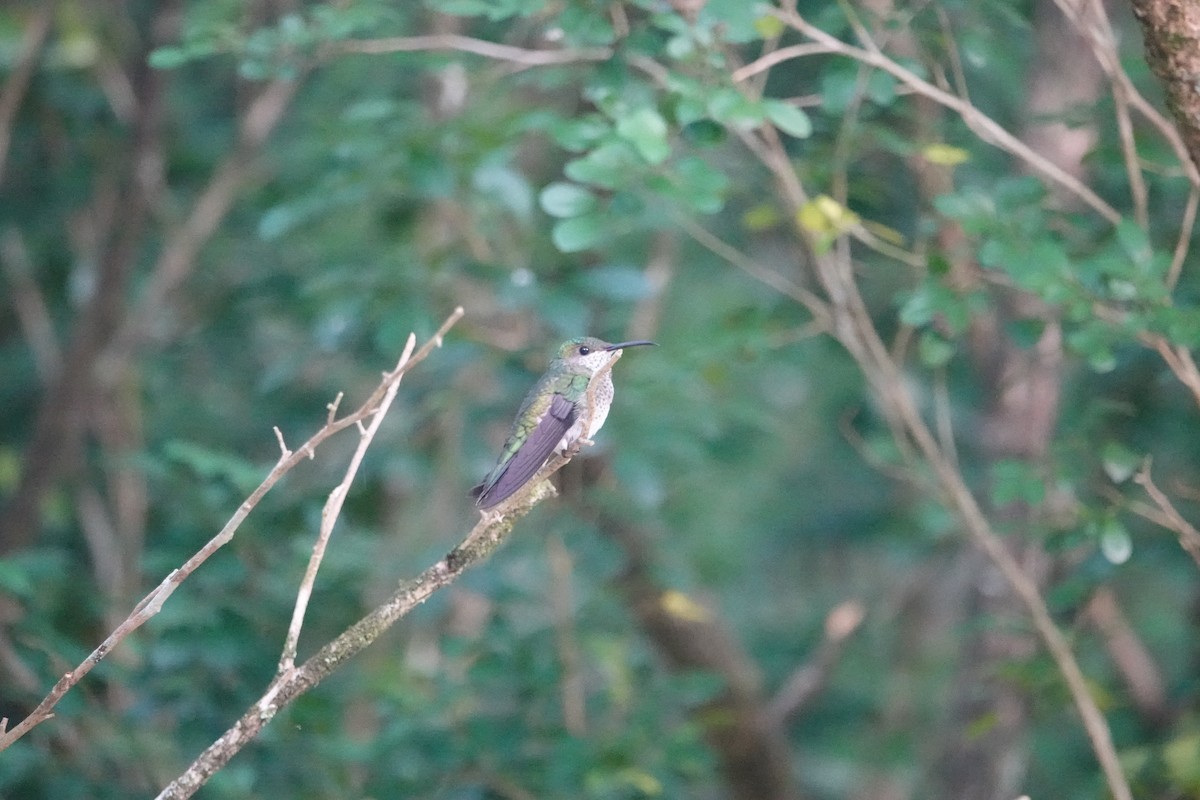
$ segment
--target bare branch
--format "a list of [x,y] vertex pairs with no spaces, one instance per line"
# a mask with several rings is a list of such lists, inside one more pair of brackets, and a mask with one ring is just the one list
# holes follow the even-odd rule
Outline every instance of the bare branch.
[[282,433],[278,426],[273,426],[273,430],[277,438],[278,443],[280,447],[282,457],[285,458],[291,455],[291,451],[287,447]]
[[54,3],[45,3],[40,6],[27,25],[22,41],[20,54],[4,85],[0,91],[0,184],[2,184],[16,116],[28,87],[50,29],[55,8]]
[[684,215],[676,215],[676,220],[697,243],[765,285],[795,300],[806,308],[822,329],[828,329],[830,315],[827,303],[812,292],[795,284],[788,278],[757,263],[695,221]]
[[329,643],[300,666],[277,675],[260,699],[250,707],[236,723],[195,759],[188,769],[161,791],[157,800],[179,800],[190,797],[214,774],[259,733],[276,714],[298,697],[316,686],[345,662],[368,646],[393,624],[427,599],[436,591],[453,582],[467,569],[492,553],[510,534],[515,523],[538,503],[555,493],[547,478],[567,462],[567,458],[555,456],[524,488],[493,509],[482,514],[480,520],[460,544],[414,579],[403,582],[393,595]]
[[[388,377],[356,411],[342,418],[324,425],[296,452],[284,448],[278,461],[259,485],[240,506],[221,531],[180,567],[173,571],[153,590],[138,603],[132,613],[77,667],[63,675],[49,693],[29,715],[17,725],[0,736],[0,752],[37,725],[53,716],[53,709],[65,694],[95,667],[113,648],[160,611],[163,604],[192,573],[219,549],[231,540],[243,521],[280,479],[305,458],[310,456],[323,441],[338,432],[377,412],[389,389],[389,381],[396,380],[431,353],[434,340],[430,340],[402,368],[390,373]],[[436,342],[463,316],[463,309],[459,306],[443,323],[435,336]]]
[[[1133,800],[1106,721],[1090,691],[1088,683],[1064,635],[1054,621],[1035,581],[1024,571],[990,523],[962,475],[925,422],[900,365],[893,360],[879,334],[859,292],[848,248],[842,236],[832,252],[812,252],[815,271],[831,301],[831,332],[859,364],[899,445],[908,440],[932,471],[939,488],[973,540],[998,569],[1031,618],[1038,635],[1053,658],[1076,707],[1115,800]],[[796,14],[776,9],[772,12],[809,37],[858,60],[884,69],[915,89],[959,113],[980,138],[999,144],[1079,195],[1115,225],[1120,215],[1076,179],[1032,150],[970,104],[922,80],[888,58],[848,45],[809,24]],[[753,150],[774,173],[794,214],[799,210],[802,192],[796,185],[795,170],[779,148],[762,144]]]
[[1148,456],[1143,463],[1141,470],[1134,477],[1134,481],[1143,488],[1155,503],[1162,515],[1158,520],[1160,524],[1176,533],[1181,547],[1191,556],[1198,566],[1200,566],[1200,532],[1182,516],[1168,497],[1154,482],[1151,476],[1151,460]]
[[1195,75],[1200,73],[1200,6],[1194,3],[1171,0],[1133,0],[1132,4],[1134,15],[1142,26],[1147,61],[1165,89],[1167,104],[1174,116],[1194,167],[1200,166],[1200,102],[1194,83]]
[[797,714],[820,693],[825,686],[844,649],[845,644],[858,629],[867,613],[862,603],[856,600],[849,600],[838,605],[827,615],[824,628],[824,637],[813,657],[796,669],[769,703],[766,713],[780,725],[788,718]]
[[249,175],[249,165],[283,115],[300,84],[298,80],[277,79],[267,85],[252,101],[241,119],[237,142],[233,150],[217,168],[192,207],[183,224],[171,232],[154,266],[146,287],[135,308],[127,317],[105,356],[109,360],[122,360],[148,333],[155,314],[161,312],[170,294],[182,284],[194,267],[200,248],[213,234],[229,210]]
[[48,385],[58,376],[62,366],[62,351],[56,336],[48,307],[33,275],[33,270],[23,236],[15,226],[6,230],[0,243],[0,263],[11,286],[12,303],[34,358],[34,363],[42,383]]
[[1177,284],[1189,251],[1192,233],[1197,214],[1197,209],[1200,204],[1200,186],[1194,184],[1187,201],[1181,222],[1177,241],[1165,282],[1168,289],[1173,289]]
[[1090,622],[1099,630],[1104,639],[1105,646],[1126,685],[1135,706],[1144,720],[1153,725],[1164,725],[1173,715],[1162,671],[1136,630],[1121,611],[1112,587],[1101,586],[1086,605],[1085,613]]
[[[365,428],[361,419],[356,423],[360,432],[360,440],[347,468],[344,478],[331,492],[322,511],[319,534],[300,586],[279,666],[280,674],[293,669],[300,632],[315,580],[334,526],[339,516],[350,487],[358,471],[364,456],[395,397],[416,343],[415,334],[410,333],[403,352],[395,369],[383,377],[388,387],[376,410],[372,413],[370,425]],[[440,347],[442,339],[439,334],[430,341]]]
[[[885,71],[918,93],[954,111],[982,140],[1000,148],[1020,159],[1045,178],[1069,191],[1114,225],[1121,221],[1121,214],[1082,182],[1035,151],[967,100],[952,94],[926,81],[885,54],[853,46],[821,30],[796,13],[773,8],[772,13],[816,43],[824,46],[828,52],[842,55]],[[734,81],[742,81],[795,55],[788,54],[789,48],[783,48],[733,73]]]
[[463,52],[512,63],[525,67],[543,66],[585,62],[605,61],[613,56],[612,48],[586,48],[575,50],[553,49],[529,49],[502,44],[457,34],[435,34],[406,37],[397,37],[367,40],[348,40],[335,45],[332,52],[370,54],[380,54],[400,52],[437,51]]

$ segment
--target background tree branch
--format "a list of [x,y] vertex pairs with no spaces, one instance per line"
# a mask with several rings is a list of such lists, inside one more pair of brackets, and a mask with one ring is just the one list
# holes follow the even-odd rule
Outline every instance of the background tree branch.
[[1147,62],[1162,84],[1167,100],[1167,105],[1174,119],[1191,159],[1193,177],[1200,166],[1200,98],[1195,89],[1195,76],[1200,73],[1200,8],[1187,0],[1131,0],[1134,14],[1142,28]]

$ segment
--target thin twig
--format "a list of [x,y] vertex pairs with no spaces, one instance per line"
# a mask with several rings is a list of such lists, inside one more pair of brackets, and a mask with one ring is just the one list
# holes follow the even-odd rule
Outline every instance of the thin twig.
[[1190,353],[1187,349],[1181,346],[1177,347],[1161,336],[1156,334],[1146,334],[1138,337],[1157,351],[1174,375],[1192,394],[1195,401],[1200,405],[1200,371]]
[[1200,568],[1200,532],[1182,516],[1168,497],[1154,482],[1151,475],[1151,460],[1148,456],[1144,461],[1141,469],[1134,477],[1134,482],[1141,486],[1155,503],[1162,515],[1159,523],[1176,533],[1181,547],[1189,554]]
[[678,223],[693,240],[710,251],[765,285],[795,300],[805,307],[821,327],[828,329],[829,314],[828,305],[814,293],[793,283],[786,277],[757,263],[687,216],[680,214],[674,216]]
[[[451,583],[468,568],[492,553],[510,534],[515,523],[541,501],[554,495],[555,491],[548,479],[574,456],[585,442],[582,436],[566,453],[555,453],[532,479],[514,494],[495,507],[481,513],[480,520],[457,547],[414,579],[403,583],[391,597],[326,645],[299,667],[279,673],[263,694],[236,723],[196,758],[186,771],[168,785],[158,796],[158,800],[180,800],[191,796],[253,738],[282,709],[297,697],[313,688],[347,660],[367,647],[382,633],[439,589]],[[595,403],[593,394],[601,379],[623,354],[618,350],[612,359],[595,373],[588,389],[588,408],[581,420],[585,431],[589,428]]]
[[[1106,721],[1090,691],[1090,687],[1064,635],[1054,621],[1035,582],[1026,573],[995,531],[960,473],[923,418],[900,365],[891,358],[860,295],[848,248],[840,244],[830,252],[813,252],[814,269],[831,301],[832,333],[859,364],[899,445],[909,440],[931,470],[950,507],[954,509],[971,539],[982,549],[1020,599],[1066,684],[1115,800],[1131,800],[1132,796],[1124,775]],[[772,9],[772,13],[810,38],[859,61],[880,67],[926,96],[958,112],[968,126],[980,136],[1021,157],[1046,176],[1076,193],[1114,225],[1121,215],[1072,176],[1031,149],[969,103],[928,83],[887,57],[848,45],[809,24],[802,17],[788,10]],[[761,142],[753,150],[774,174],[794,214],[800,207],[795,171],[784,153]],[[742,80],[785,59],[764,58],[737,73]]]
[[15,119],[32,77],[49,32],[54,15],[55,3],[46,3],[41,5],[26,27],[21,44],[20,54],[0,92],[0,183],[3,182]]
[[502,44],[457,34],[434,34],[417,36],[343,41],[333,47],[334,53],[382,54],[400,52],[445,51],[468,53],[500,61],[510,62],[524,67],[543,66],[608,60],[613,54],[613,49],[600,47],[576,49],[531,49]]
[[[374,413],[388,390],[386,379],[357,410],[340,419],[327,423],[296,451],[287,450],[280,433],[276,430],[282,452],[277,462],[259,485],[239,507],[220,532],[182,565],[173,571],[153,590],[140,601],[129,616],[94,650],[74,669],[64,674],[37,707],[16,726],[0,735],[0,751],[4,750],[34,727],[52,717],[56,704],[113,649],[131,633],[160,611],[163,604],[192,573],[219,549],[231,540],[243,521],[277,482],[288,472],[313,452],[327,438]],[[463,309],[459,306],[447,319],[434,337],[409,361],[405,369],[410,369],[422,360],[450,327],[463,316]]]
[[[829,52],[839,54],[885,71],[915,91],[954,111],[979,137],[1019,158],[1044,177],[1073,193],[1112,224],[1118,224],[1123,216],[1081,181],[1035,151],[971,103],[928,82],[886,55],[851,45],[814,26],[797,13],[772,8],[771,13],[815,42],[825,45]],[[791,58],[790,48],[783,48],[748,65],[733,74],[734,81],[739,82]]]
[[1085,608],[1086,616],[1102,635],[1105,647],[1114,665],[1128,688],[1130,697],[1143,720],[1153,725],[1164,725],[1173,717],[1172,706],[1169,702],[1163,672],[1139,634],[1122,612],[1112,586],[1104,585],[1097,589]]
[[343,632],[297,668],[278,674],[257,702],[252,704],[238,721],[201,753],[181,775],[169,783],[158,796],[158,800],[179,800],[190,797],[237,753],[254,738],[275,715],[298,697],[316,686],[349,659],[367,647],[394,623],[426,600],[437,590],[453,582],[468,568],[492,553],[510,534],[515,523],[538,503],[555,492],[545,478],[566,463],[565,459],[554,457],[529,484],[527,489],[512,496],[494,510],[485,513],[460,545],[412,580],[404,581],[393,595]]
[[785,720],[798,714],[814,699],[827,684],[850,636],[857,631],[866,615],[866,609],[859,600],[849,600],[838,604],[826,617],[824,628],[824,637],[813,656],[794,670],[767,706],[767,716],[777,724],[782,724]]
[[[407,369],[416,341],[415,334],[410,333],[399,361],[393,371],[384,375],[384,380],[388,387],[376,410],[371,415],[371,423],[364,428],[361,419],[357,424],[360,430],[360,439],[342,480],[331,492],[322,510],[320,528],[310,559],[298,590],[297,598],[278,669],[280,673],[293,669],[301,629],[317,575],[335,524],[340,515],[344,502],[363,459],[397,393],[401,380]],[[440,334],[429,342],[440,344]]]
[[48,385],[59,375],[62,363],[62,351],[56,336],[50,313],[42,293],[33,277],[33,269],[24,239],[18,228],[12,226],[7,229],[0,240],[0,263],[11,287],[12,302],[33,355],[35,368],[43,384]]
[[1167,288],[1173,290],[1177,284],[1189,251],[1193,228],[1197,217],[1197,209],[1200,204],[1200,186],[1193,185],[1188,197],[1185,208],[1172,258],[1165,281]]

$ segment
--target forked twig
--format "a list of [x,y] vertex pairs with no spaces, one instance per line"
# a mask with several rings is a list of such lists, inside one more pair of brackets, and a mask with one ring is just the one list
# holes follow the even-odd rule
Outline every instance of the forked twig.
[[[1121,214],[1084,183],[1035,151],[970,102],[932,84],[883,53],[854,46],[823,31],[795,12],[772,8],[772,14],[817,44],[824,45],[828,52],[845,56],[888,73],[916,92],[955,112],[980,139],[1002,149],[1019,158],[1044,177],[1072,193],[1112,224],[1120,222]],[[787,47],[775,51],[736,71],[733,75],[734,82],[741,82],[780,63],[811,53]]]
[[[395,593],[298,667],[280,671],[262,695],[234,725],[202,752],[188,768],[159,794],[157,800],[179,800],[190,797],[252,739],[281,710],[302,694],[313,688],[346,661],[370,645],[378,636],[441,588],[451,583],[468,568],[492,553],[510,534],[515,523],[541,501],[556,494],[548,478],[570,460],[584,443],[582,436],[566,453],[555,453],[525,486],[494,508],[481,513],[481,518],[460,544],[414,579],[402,582]],[[588,389],[588,409],[583,419],[584,430],[590,427],[597,378],[601,378],[622,355],[619,351],[596,373]]]
[[289,450],[277,428],[276,433],[281,449],[280,457],[265,478],[238,508],[222,530],[139,602],[129,616],[74,669],[65,673],[35,709],[11,730],[0,730],[0,752],[38,725],[50,718],[57,703],[114,648],[128,636],[161,610],[163,604],[192,573],[219,549],[231,540],[243,521],[277,482],[301,461],[309,457],[324,440],[375,413],[389,390],[390,384],[426,357],[443,336],[464,314],[460,306],[446,320],[433,338],[400,368],[390,374],[357,410],[340,419],[331,419],[296,451]]
[[1154,502],[1161,514],[1154,519],[1157,523],[1175,532],[1181,546],[1200,567],[1200,531],[1184,518],[1164,492],[1155,484],[1151,476],[1151,459],[1147,457],[1133,480],[1142,487]]
[[[364,429],[361,420],[357,423],[360,430],[360,439],[342,480],[331,492],[322,510],[320,528],[310,559],[298,590],[297,598],[278,669],[281,673],[293,669],[299,636],[318,571],[322,562],[327,545],[352,483],[364,456],[395,397],[404,373],[407,369],[415,344],[415,334],[410,333],[403,352],[395,369],[382,377],[389,388],[371,416],[371,423]],[[336,411],[336,402],[329,407],[331,417]],[[440,334],[431,339],[430,343],[440,342]]]

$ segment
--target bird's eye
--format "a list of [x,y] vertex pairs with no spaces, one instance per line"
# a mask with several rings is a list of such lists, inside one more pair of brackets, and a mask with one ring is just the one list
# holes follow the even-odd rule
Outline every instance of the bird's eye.
[[591,350],[588,346],[580,346],[578,351],[581,356],[585,356],[589,354]]

